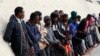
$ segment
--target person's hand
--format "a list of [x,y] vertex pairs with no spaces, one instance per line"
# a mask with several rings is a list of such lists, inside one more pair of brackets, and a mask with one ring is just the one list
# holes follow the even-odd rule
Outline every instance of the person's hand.
[[46,34],[48,33],[44,30],[40,30],[40,33],[44,36],[48,35]]
[[61,44],[58,45],[63,48],[65,47]]
[[33,45],[30,49],[30,52],[33,53],[34,52],[34,48]]
[[59,43],[61,42],[59,40],[55,40]]

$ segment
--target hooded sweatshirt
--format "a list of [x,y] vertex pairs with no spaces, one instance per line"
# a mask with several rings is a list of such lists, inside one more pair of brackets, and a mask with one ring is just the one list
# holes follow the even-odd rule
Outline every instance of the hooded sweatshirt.
[[68,21],[68,24],[70,24],[77,15],[77,12],[76,11],[72,11],[71,14],[71,16]]

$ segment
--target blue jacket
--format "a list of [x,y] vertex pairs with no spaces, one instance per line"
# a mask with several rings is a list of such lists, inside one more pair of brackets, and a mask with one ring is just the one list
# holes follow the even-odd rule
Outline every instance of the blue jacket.
[[36,53],[40,52],[39,51],[39,47],[38,42],[41,38],[41,35],[39,31],[37,26],[35,24],[34,26],[27,22],[26,24],[27,26],[28,33],[32,41],[33,41],[33,45]]
[[70,23],[69,27],[70,33],[72,36],[73,37],[75,37],[75,35],[77,32],[78,24],[75,22],[71,22],[73,23]]

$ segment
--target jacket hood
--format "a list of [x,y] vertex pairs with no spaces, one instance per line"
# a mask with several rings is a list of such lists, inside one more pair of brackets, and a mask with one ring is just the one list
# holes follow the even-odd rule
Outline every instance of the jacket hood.
[[77,16],[77,12],[76,11],[72,11],[71,14],[72,17],[76,17]]

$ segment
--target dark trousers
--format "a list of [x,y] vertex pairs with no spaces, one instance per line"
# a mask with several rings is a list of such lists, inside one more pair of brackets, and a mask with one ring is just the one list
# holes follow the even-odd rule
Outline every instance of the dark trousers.
[[48,48],[45,48],[46,55],[49,56],[50,56],[50,47],[46,47]]
[[76,46],[74,46],[74,52],[75,56],[82,55],[83,52],[81,44],[80,44]]
[[40,50],[39,53],[36,53],[36,56],[47,56],[45,50]]
[[50,49],[50,56],[67,56],[67,55],[64,48],[58,45],[54,46],[53,45]]
[[[91,34],[93,39],[93,43],[94,45],[100,43],[100,41],[97,35],[96,28],[92,31],[91,30]],[[100,31],[100,28],[99,29]]]
[[36,53],[36,56],[41,56],[41,54],[40,53]]
[[89,49],[88,39],[87,38],[89,37],[87,37],[83,40],[85,40],[85,43],[86,49]]

